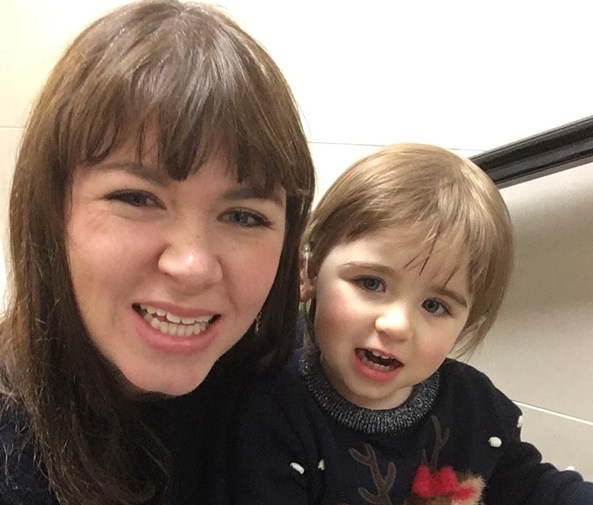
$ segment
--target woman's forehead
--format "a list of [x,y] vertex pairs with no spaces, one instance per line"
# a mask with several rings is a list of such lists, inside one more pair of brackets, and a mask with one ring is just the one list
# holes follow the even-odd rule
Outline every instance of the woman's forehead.
[[266,171],[257,164],[240,173],[239,167],[224,144],[220,143],[213,147],[208,157],[203,160],[194,160],[194,164],[182,174],[172,173],[159,153],[154,134],[141,144],[138,139],[131,138],[121,143],[104,159],[94,165],[99,169],[119,167],[140,176],[162,184],[172,180],[182,180],[199,171],[205,166],[214,167],[223,175],[237,182],[238,187],[248,188],[249,194],[256,198],[269,198],[284,204],[286,192],[280,183],[268,177]]
[[[139,131],[132,135],[128,135],[122,140],[116,143],[105,159],[137,165],[139,171],[154,172],[154,176],[177,178],[184,178],[188,175],[197,172],[202,166],[214,161],[220,168],[229,174],[238,175],[237,166],[225,145],[221,143],[215,143],[210,147],[198,150],[194,159],[188,161],[188,165],[180,174],[169,166],[169,161],[176,158],[174,148],[160,147],[160,142],[153,128],[145,134]],[[178,148],[185,152],[184,145]]]

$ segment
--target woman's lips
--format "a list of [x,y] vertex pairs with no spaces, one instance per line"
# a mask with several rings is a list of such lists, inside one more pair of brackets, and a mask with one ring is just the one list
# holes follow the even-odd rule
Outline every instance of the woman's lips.
[[149,305],[139,304],[134,304],[134,308],[151,327],[157,330],[162,334],[177,337],[189,337],[200,334],[208,328],[211,324],[217,320],[220,316],[216,314],[214,315],[195,317],[185,317],[179,316],[160,308]]

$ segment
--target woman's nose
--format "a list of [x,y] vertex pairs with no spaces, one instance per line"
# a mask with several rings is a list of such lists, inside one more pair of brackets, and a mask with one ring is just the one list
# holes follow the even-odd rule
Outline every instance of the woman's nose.
[[181,231],[171,235],[167,245],[161,254],[158,263],[158,268],[174,280],[185,289],[190,290],[200,289],[214,285],[222,279],[222,268],[216,245],[212,239],[208,240],[208,233],[196,232],[195,227],[191,233],[186,229],[185,233]]
[[391,338],[403,340],[410,337],[412,330],[412,325],[409,312],[403,304],[396,304],[398,305],[387,307],[377,318],[375,324],[376,328],[379,333],[384,334]]

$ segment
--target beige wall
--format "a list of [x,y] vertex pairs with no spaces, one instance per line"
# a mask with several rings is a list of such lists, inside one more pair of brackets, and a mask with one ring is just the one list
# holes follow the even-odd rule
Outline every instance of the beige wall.
[[[593,81],[589,60],[590,18],[582,2],[480,2],[468,1],[400,2],[369,0],[362,4],[333,1],[272,2],[261,0],[223,0],[219,1],[267,46],[285,71],[302,109],[318,171],[321,192],[348,164],[382,144],[407,140],[434,143],[471,155],[593,114],[590,97]],[[472,360],[525,409],[525,435],[542,449],[544,456],[562,468],[571,465],[593,480],[593,242],[593,167],[589,165],[503,190],[517,228],[518,266],[505,307],[483,350]],[[0,0],[0,224],[5,227],[8,185],[21,132],[33,97],[66,41],[88,21],[121,1],[114,0]]]
[[539,447],[546,458],[561,467],[573,466],[593,480],[593,218],[593,163],[503,189],[502,193],[511,212],[516,232],[517,268],[500,316],[481,351],[473,359],[473,363],[490,375],[498,386],[521,405],[525,415],[524,436]]

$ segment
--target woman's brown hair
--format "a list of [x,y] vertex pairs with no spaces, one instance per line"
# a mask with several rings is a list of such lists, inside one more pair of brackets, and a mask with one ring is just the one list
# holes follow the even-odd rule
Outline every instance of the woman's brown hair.
[[1,327],[2,391],[27,415],[32,444],[37,450],[60,504],[93,505],[159,503],[166,478],[165,455],[157,440],[143,427],[88,337],[76,305],[65,250],[65,210],[75,167],[98,163],[124,142],[135,140],[139,158],[149,134],[155,136],[160,167],[173,179],[182,180],[201,167],[221,141],[236,165],[238,179],[256,178],[270,191],[278,184],[287,192],[286,235],[277,276],[263,308],[259,331],[252,328],[218,365],[231,370],[266,370],[283,365],[293,347],[298,301],[298,241],[311,204],[314,188],[314,170],[297,107],[283,75],[265,50],[226,15],[209,5],[164,0],[129,3],[91,24],[70,45],[50,75],[30,114],[17,160],[10,199],[10,241],[12,265],[9,306]]

